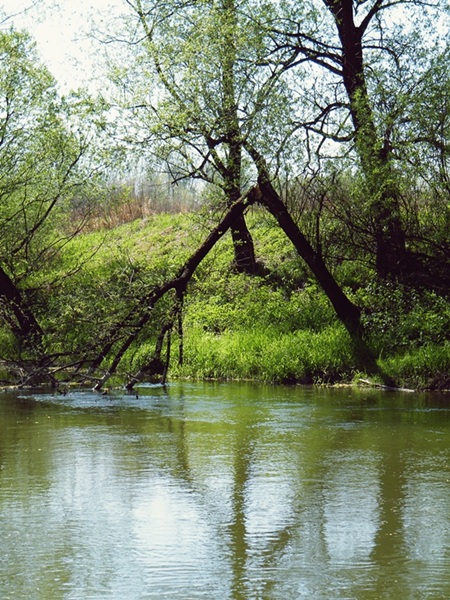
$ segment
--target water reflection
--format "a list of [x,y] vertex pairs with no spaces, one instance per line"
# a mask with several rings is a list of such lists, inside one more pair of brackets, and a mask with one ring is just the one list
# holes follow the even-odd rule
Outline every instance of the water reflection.
[[329,473],[326,486],[323,493],[324,511],[323,519],[324,539],[329,561],[334,564],[343,566],[369,562],[371,553],[376,545],[376,534],[380,525],[379,503],[380,491],[378,472],[378,456],[373,452],[359,453],[348,451],[344,453],[337,453],[329,460]]
[[297,599],[450,598],[450,411],[445,396],[385,394],[352,391],[229,385],[191,385],[140,388],[139,398],[118,393],[106,397],[76,390],[58,398],[50,394],[0,395],[0,597],[4,599],[186,599]]

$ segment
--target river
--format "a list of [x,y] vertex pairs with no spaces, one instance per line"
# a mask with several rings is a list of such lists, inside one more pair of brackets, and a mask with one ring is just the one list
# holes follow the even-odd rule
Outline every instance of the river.
[[105,396],[88,391],[70,390],[65,396],[31,391],[0,392],[0,599],[5,600],[197,600],[283,600],[450,599],[450,395],[400,393],[346,388],[332,389],[234,384],[174,383],[166,387],[149,385],[138,388],[138,397],[114,390]]

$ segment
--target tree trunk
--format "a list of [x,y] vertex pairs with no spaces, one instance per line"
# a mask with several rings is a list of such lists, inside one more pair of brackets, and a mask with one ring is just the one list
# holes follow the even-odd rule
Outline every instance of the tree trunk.
[[[234,254],[234,267],[237,272],[252,275],[257,272],[257,268],[253,240],[245,219],[245,214],[238,215],[230,228],[232,237]],[[225,192],[227,196],[227,203],[229,209],[238,201],[241,196],[241,188],[240,184],[242,164],[242,149],[241,144],[238,140],[238,133],[234,127],[232,139],[228,144],[228,161],[223,173]],[[233,124],[236,129],[238,124]]]
[[339,320],[344,324],[351,338],[352,350],[355,361],[355,367],[368,373],[380,376],[383,382],[389,385],[395,385],[392,379],[385,375],[380,369],[377,363],[376,358],[365,339],[360,317],[361,312],[358,306],[352,303],[338,284],[326,266],[321,255],[314,249],[293,220],[278,194],[264,174],[260,178],[259,190],[261,195],[258,201],[264,205],[276,219],[281,228],[293,244],[299,255],[307,264],[332,305]]
[[0,299],[3,299],[7,309],[13,314],[14,322],[11,326],[12,331],[23,348],[33,350],[39,354],[43,354],[42,340],[43,332],[31,309],[24,299],[21,293],[7,273],[0,267]]
[[[237,10],[234,0],[221,0],[219,12],[220,17],[219,21],[223,37],[220,59],[222,70],[222,114],[223,128],[226,140],[227,158],[221,172],[229,208],[242,196],[241,186],[242,164],[242,145],[235,85],[236,80],[235,69],[237,59],[236,54]],[[237,271],[249,274],[255,274],[257,269],[253,241],[245,220],[243,213],[233,224],[231,229],[234,251],[234,266]]]
[[341,44],[342,77],[350,105],[350,111],[356,138],[356,147],[366,179],[370,196],[369,211],[375,239],[376,267],[378,275],[383,278],[389,277],[402,279],[408,273],[409,259],[406,247],[404,230],[400,212],[399,192],[392,169],[388,140],[384,141],[378,134],[373,114],[366,82],[362,38],[369,24],[374,17],[378,9],[376,5],[359,26],[355,25],[353,0],[323,0],[333,16]]
[[247,143],[246,148],[254,163],[258,172],[258,187],[254,194],[259,202],[264,205],[275,218],[282,229],[293,244],[299,255],[308,265],[333,306],[338,317],[346,327],[352,338],[362,339],[362,333],[360,319],[360,309],[348,299],[326,266],[320,253],[313,248],[292,218],[283,202],[271,183],[266,163],[263,157],[254,147]]
[[240,273],[245,273],[251,275],[257,273],[257,268],[253,240],[246,223],[244,214],[242,214],[236,218],[231,228],[231,232],[234,252],[234,268]]
[[315,276],[319,284],[332,304],[337,316],[346,327],[352,338],[361,337],[362,333],[360,323],[360,309],[348,299],[326,266],[320,254],[315,251],[293,220],[277,192],[266,178],[261,178],[259,187],[261,194],[260,202],[271,212],[284,232],[291,241],[299,254],[309,267]]

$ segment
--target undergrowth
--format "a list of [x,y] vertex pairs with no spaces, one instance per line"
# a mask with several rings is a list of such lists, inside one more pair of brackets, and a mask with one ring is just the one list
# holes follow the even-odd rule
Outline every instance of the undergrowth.
[[204,379],[249,379],[268,382],[291,383],[334,383],[350,377],[352,372],[352,358],[346,331],[340,326],[326,328],[319,332],[304,330],[282,333],[274,328],[255,328],[251,330],[227,331],[219,335],[204,330],[199,327],[190,328],[186,341],[184,365],[180,367],[175,365],[173,369],[174,375]]
[[[262,275],[249,277],[232,270],[233,251],[229,236],[220,241],[198,268],[188,290],[183,310],[184,353],[182,366],[177,362],[177,337],[174,333],[169,376],[205,379],[245,379],[269,382],[327,383],[349,382],[365,373],[358,373],[360,362],[354,353],[348,333],[337,319],[329,302],[291,246],[269,218],[251,214],[249,220]],[[80,236],[61,250],[58,259],[40,269],[33,282],[39,302],[39,317],[49,335],[46,341],[50,352],[60,352],[85,345],[111,327],[118,315],[126,314],[137,297],[144,297],[152,287],[174,276],[205,237],[209,227],[198,214],[156,215],[105,231],[95,231]],[[378,282],[366,265],[358,287],[357,264],[340,264],[337,273],[348,295],[361,309],[366,340],[382,373],[403,387],[450,389],[450,301],[432,292],[409,289]],[[171,306],[169,299],[154,309],[154,320],[128,351],[121,366],[122,374],[138,372],[151,358],[158,331]],[[0,356],[12,356],[18,352],[6,327],[0,329]]]

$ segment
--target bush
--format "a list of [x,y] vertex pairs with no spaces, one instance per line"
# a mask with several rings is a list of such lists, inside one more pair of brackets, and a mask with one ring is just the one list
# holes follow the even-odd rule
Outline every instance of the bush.
[[280,288],[273,288],[260,278],[249,278],[244,275],[230,274],[221,279],[216,279],[212,290],[210,282],[207,286],[198,286],[193,296],[188,299],[186,318],[187,325],[198,325],[213,333],[229,331],[250,330],[255,327],[275,327],[281,334],[302,329],[318,331],[336,322],[336,318],[332,306],[322,292],[314,285],[308,285],[303,290],[287,294]]
[[419,291],[387,283],[382,285],[375,283],[359,290],[355,295],[355,300],[363,309],[363,324],[374,351],[379,354],[392,354],[407,349],[418,348],[427,344],[441,344],[450,338],[450,302],[434,292],[426,291]]
[[429,344],[423,346],[415,350],[387,359],[380,361],[381,365],[385,372],[392,375],[402,385],[406,387],[434,389],[437,390],[446,389],[450,389],[450,342],[446,341],[443,345]]

